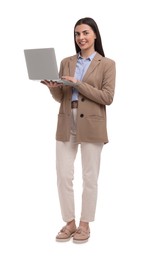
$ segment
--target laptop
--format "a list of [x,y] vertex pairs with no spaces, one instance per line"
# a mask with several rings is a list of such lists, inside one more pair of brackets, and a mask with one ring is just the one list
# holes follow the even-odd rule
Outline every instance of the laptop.
[[62,79],[59,78],[57,62],[54,48],[41,48],[37,49],[24,49],[24,52],[27,69],[29,79],[32,80],[39,80],[37,81],[45,80],[54,81],[58,83],[63,83],[64,85],[68,85],[72,86],[76,85],[76,84],[66,80]]

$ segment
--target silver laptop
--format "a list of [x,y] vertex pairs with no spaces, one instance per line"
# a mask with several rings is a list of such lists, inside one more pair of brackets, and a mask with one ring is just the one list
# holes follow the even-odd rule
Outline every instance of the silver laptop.
[[75,84],[69,81],[64,80],[59,78],[57,62],[54,48],[40,48],[38,49],[25,49],[24,52],[29,79],[34,80],[50,80],[55,81],[59,83],[63,83],[64,85],[68,85],[72,86],[75,85]]

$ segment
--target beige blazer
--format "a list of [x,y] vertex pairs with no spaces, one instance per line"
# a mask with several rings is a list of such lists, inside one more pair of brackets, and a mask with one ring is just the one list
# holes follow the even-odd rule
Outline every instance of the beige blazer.
[[[108,141],[107,129],[106,120],[106,106],[111,104],[113,100],[114,95],[116,70],[114,61],[105,57],[103,57],[97,53],[91,63],[82,81],[79,81],[76,87],[79,92],[78,108],[77,119],[77,132],[76,137],[78,143],[83,142],[87,142],[92,143],[96,142],[103,143],[107,143]],[[62,86],[64,87],[52,88],[51,93],[53,97],[56,101],[60,102],[60,107],[58,117],[57,129],[56,134],[56,140],[63,141],[69,141],[70,137],[71,117],[71,107],[72,87],[68,86]],[[77,59],[77,55],[66,58],[61,61],[59,76],[74,76]]]

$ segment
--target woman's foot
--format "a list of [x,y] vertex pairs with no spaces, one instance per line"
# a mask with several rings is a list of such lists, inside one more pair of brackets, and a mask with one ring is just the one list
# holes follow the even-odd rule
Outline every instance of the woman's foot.
[[89,224],[88,222],[84,222],[80,221],[80,224],[73,237],[73,242],[76,243],[82,243],[87,242],[90,236],[90,231]]
[[77,230],[76,227],[75,220],[71,220],[73,221],[68,222],[60,231],[57,235],[56,237],[56,241],[60,242],[64,242],[69,241],[76,231]]

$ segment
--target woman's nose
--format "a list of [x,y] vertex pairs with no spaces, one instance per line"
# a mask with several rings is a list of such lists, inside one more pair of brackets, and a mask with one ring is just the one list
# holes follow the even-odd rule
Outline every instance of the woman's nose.
[[83,34],[80,34],[79,37],[81,40],[83,38]]

